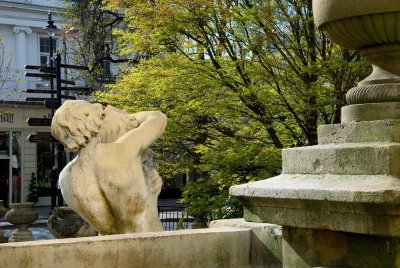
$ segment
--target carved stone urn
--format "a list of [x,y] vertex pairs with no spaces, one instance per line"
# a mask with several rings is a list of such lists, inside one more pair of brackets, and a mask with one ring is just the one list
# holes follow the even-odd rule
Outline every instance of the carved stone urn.
[[373,65],[373,71],[371,75],[359,83],[357,87],[350,89],[346,95],[346,99],[349,105],[342,109],[342,123],[357,121],[367,121],[387,119],[400,119],[400,23],[400,1],[386,0],[315,0],[313,4],[315,24],[328,35],[331,40],[345,48],[357,50]]
[[55,237],[60,239],[62,238],[85,237],[92,236],[96,236],[99,234],[95,230],[74,211],[70,207],[64,206],[66,207],[57,207],[53,209],[52,215],[49,219],[47,224],[50,231]]
[[197,215],[193,216],[194,218],[194,220],[191,225],[191,229],[198,229],[207,228],[206,219],[204,215]]
[[[5,213],[6,215],[7,210],[3,205],[3,200],[0,200],[0,218],[4,217]],[[1,229],[0,231],[0,243],[6,243],[7,241],[8,240],[4,237],[4,233]]]
[[10,242],[14,242],[29,241],[33,240],[32,232],[27,228],[29,225],[38,219],[38,214],[34,208],[34,203],[30,202],[26,203],[11,203],[10,206],[11,210],[7,212],[5,216],[6,220],[16,226],[17,228],[12,234],[8,241]]

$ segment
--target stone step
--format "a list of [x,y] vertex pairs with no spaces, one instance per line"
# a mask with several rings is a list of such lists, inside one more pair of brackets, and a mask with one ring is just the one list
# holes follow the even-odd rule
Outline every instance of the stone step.
[[357,143],[329,144],[295,148],[287,149],[283,150],[282,155],[283,164],[282,165],[282,174],[328,174],[351,175],[400,175],[400,143],[388,142],[384,143]]
[[385,142],[400,142],[400,120],[379,120],[375,121],[353,122],[345,124],[323,125],[318,128],[318,144],[341,143]]

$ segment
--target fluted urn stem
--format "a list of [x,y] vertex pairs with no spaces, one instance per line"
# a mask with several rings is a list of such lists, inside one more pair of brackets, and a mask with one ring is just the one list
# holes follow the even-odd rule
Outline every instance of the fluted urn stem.
[[400,119],[400,23],[400,1],[384,0],[377,1],[373,0],[349,0],[344,2],[340,0],[315,0],[313,4],[314,16],[317,26],[327,34],[331,40],[345,48],[359,50],[361,54],[374,67],[371,75],[362,81],[355,87],[349,90],[346,96],[348,105],[342,109],[342,124],[357,121],[369,121],[391,119]]

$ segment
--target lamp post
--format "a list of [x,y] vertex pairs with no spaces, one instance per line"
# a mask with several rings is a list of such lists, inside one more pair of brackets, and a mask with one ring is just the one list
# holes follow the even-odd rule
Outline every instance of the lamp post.
[[[50,48],[49,55],[49,62],[48,60],[49,67],[54,67],[53,54],[53,38],[55,34],[55,32],[57,28],[54,24],[54,22],[52,19],[52,14],[50,10],[49,9],[48,15],[48,19],[47,23],[49,23],[42,29],[46,30],[49,37],[49,50]],[[50,79],[50,88],[52,92],[54,89],[54,83],[53,79]],[[52,107],[52,117],[54,114],[54,107]],[[53,93],[51,93],[51,98],[54,98]]]
[[[52,165],[52,169],[50,173],[51,187],[51,209],[52,209],[56,206],[57,184],[58,178],[57,173],[55,169],[55,144],[51,143]],[[53,54],[53,38],[55,34],[55,32],[57,28],[54,24],[54,22],[52,19],[52,14],[50,10],[49,9],[47,24],[43,29],[46,30],[49,37],[49,59],[48,63],[49,67],[54,67]],[[54,90],[54,80],[50,78],[50,89],[52,93]],[[52,106],[51,111],[52,117],[54,116],[55,110],[54,106]],[[54,99],[54,95],[55,94],[51,93],[51,99]]]

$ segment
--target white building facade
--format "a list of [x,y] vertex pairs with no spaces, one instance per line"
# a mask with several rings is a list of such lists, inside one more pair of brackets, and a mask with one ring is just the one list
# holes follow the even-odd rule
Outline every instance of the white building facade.
[[[49,189],[50,183],[49,173],[52,168],[51,143],[33,143],[28,140],[29,135],[41,133],[50,133],[50,126],[30,126],[27,122],[27,118],[51,118],[51,110],[44,107],[43,102],[31,101],[26,101],[25,97],[47,97],[42,94],[34,96],[23,91],[28,88],[35,89],[49,87],[49,81],[36,78],[25,78],[24,73],[30,71],[24,69],[24,65],[46,65],[49,58],[50,44],[47,32],[43,28],[47,25],[48,11],[52,10],[54,23],[59,29],[64,28],[60,15],[63,5],[62,1],[52,0],[15,0],[11,1],[0,1],[0,35],[2,39],[3,48],[0,55],[0,110],[0,200],[4,200],[5,204],[21,202],[26,202],[31,192],[29,185],[33,179],[38,185],[39,205],[50,205]],[[60,29],[53,38],[54,49],[63,50],[62,30]]]

